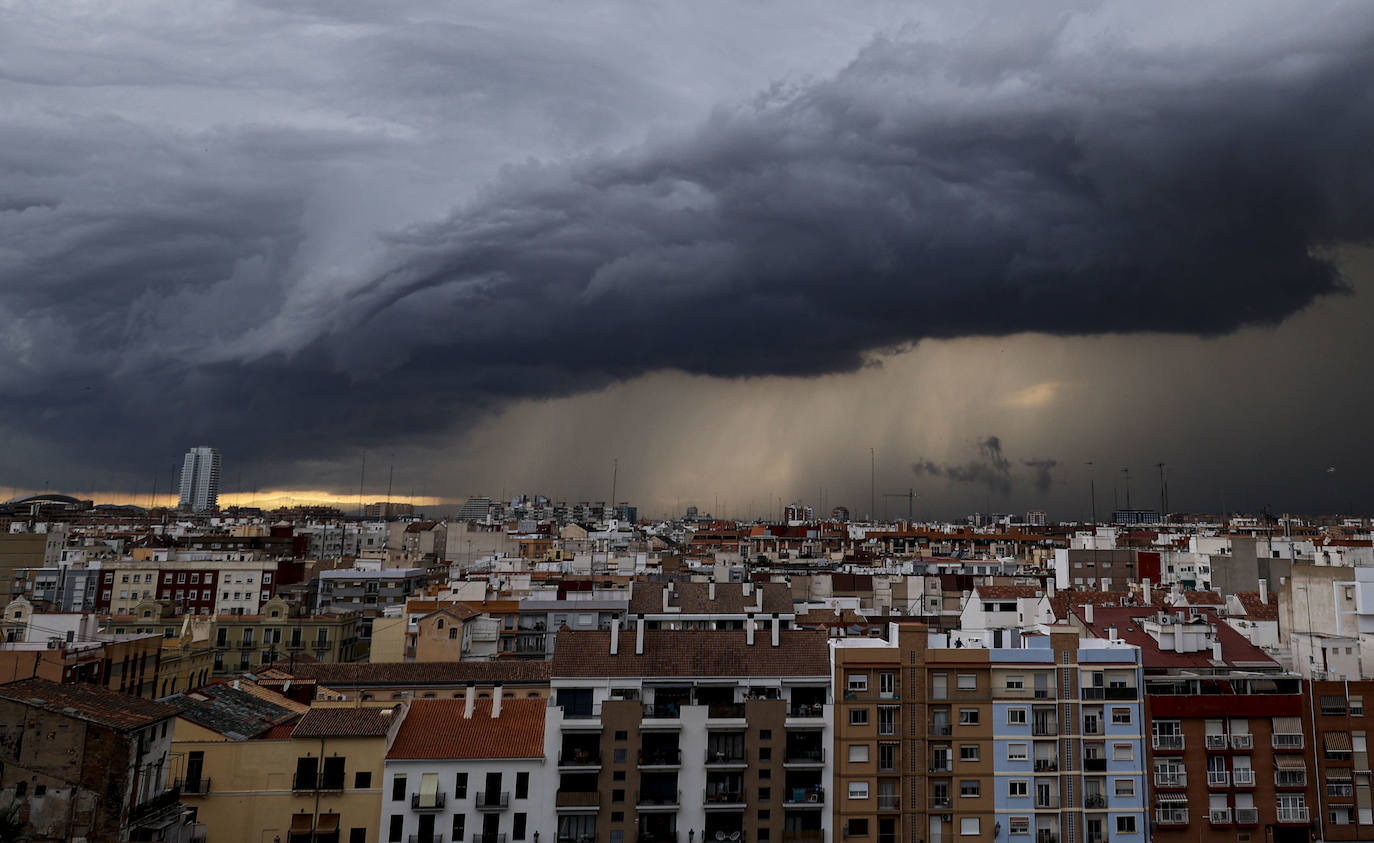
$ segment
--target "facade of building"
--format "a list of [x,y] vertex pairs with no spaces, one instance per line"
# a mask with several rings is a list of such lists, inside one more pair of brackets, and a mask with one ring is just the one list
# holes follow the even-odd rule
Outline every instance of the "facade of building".
[[221,456],[216,449],[206,446],[190,448],[184,458],[180,479],[179,509],[200,512],[217,508],[221,466]]

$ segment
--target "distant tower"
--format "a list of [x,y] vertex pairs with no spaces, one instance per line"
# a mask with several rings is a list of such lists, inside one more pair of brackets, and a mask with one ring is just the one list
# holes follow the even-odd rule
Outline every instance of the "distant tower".
[[221,457],[216,449],[206,446],[198,446],[189,450],[185,456],[180,481],[179,508],[192,511],[204,511],[216,507],[220,481]]

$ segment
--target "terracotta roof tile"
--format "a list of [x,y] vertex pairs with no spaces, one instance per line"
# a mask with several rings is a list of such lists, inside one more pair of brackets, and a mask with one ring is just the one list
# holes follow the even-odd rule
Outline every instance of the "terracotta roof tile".
[[178,710],[171,706],[85,684],[59,684],[40,679],[30,679],[0,685],[0,698],[22,703],[48,711],[89,721],[121,731],[141,728],[177,716]]
[[654,676],[829,676],[829,660],[826,632],[819,630],[782,630],[778,647],[771,646],[771,631],[766,628],[757,629],[753,646],[746,644],[746,633],[741,630],[645,630],[644,654],[635,654],[636,629],[621,630],[618,656],[609,654],[610,631],[564,630],[558,632],[552,664],[554,677]]
[[379,737],[387,734],[395,716],[394,709],[373,707],[369,708],[314,708],[303,717],[293,732],[294,738],[343,737]]
[[544,754],[544,725],[546,705],[544,700],[516,699],[503,700],[500,717],[491,718],[492,700],[476,700],[472,718],[464,718],[465,699],[439,700],[416,700],[410,706],[387,755],[388,759],[472,759],[495,758],[542,758]]
[[1279,607],[1277,595],[1271,593],[1267,604],[1261,602],[1259,592],[1236,592],[1235,595],[1242,605],[1248,618],[1256,620],[1268,620],[1277,621],[1279,617]]
[[1033,598],[1043,596],[1045,592],[1044,587],[1029,585],[988,585],[986,586],[978,586],[975,590],[980,597],[986,599],[1009,599]]

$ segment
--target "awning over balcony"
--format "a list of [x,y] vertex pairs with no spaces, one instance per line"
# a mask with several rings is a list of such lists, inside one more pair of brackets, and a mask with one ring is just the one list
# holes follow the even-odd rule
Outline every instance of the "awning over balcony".
[[315,834],[320,835],[330,834],[338,831],[340,822],[340,814],[320,814]]
[[1301,755],[1281,754],[1274,754],[1275,767],[1279,769],[1283,769],[1306,770],[1306,761]]
[[293,814],[290,833],[295,834],[311,834],[313,829],[313,815],[309,813]]
[[1320,706],[1324,709],[1338,709],[1345,710],[1347,703],[1345,697],[1339,696],[1320,696]]
[[1177,807],[1181,805],[1187,806],[1188,798],[1185,793],[1171,792],[1162,792],[1157,794],[1157,803],[1169,807]]
[[1351,736],[1349,732],[1340,731],[1342,732],[1327,732],[1323,735],[1325,748],[1329,752],[1352,752],[1352,746]]
[[1347,782],[1352,781],[1353,777],[1352,771],[1347,768],[1330,768],[1326,770],[1326,777],[1328,781]]
[[1299,717],[1272,717],[1273,731],[1276,734],[1302,734],[1301,720]]

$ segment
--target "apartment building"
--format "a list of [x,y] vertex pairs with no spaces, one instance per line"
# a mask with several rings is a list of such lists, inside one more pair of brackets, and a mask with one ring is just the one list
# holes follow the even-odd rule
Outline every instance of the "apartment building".
[[1320,839],[1328,841],[1365,840],[1374,839],[1374,804],[1371,800],[1371,774],[1367,744],[1369,736],[1374,733],[1374,711],[1366,712],[1365,700],[1374,701],[1374,681],[1317,681],[1308,683],[1307,716],[1311,728],[1304,731],[1311,737],[1310,770],[1323,810],[1317,820],[1320,825]]
[[1152,840],[1167,843],[1246,836],[1282,843],[1309,840],[1314,827],[1315,780],[1306,757],[1311,747],[1310,729],[1304,727],[1305,700],[1301,678],[1283,669],[1210,610],[1195,608],[1167,611],[1152,607],[1080,608],[1075,621],[1094,635],[1135,645],[1141,649],[1148,722],[1153,824]]
[[214,674],[225,675],[252,670],[264,665],[281,663],[290,664],[296,654],[306,654],[317,661],[343,663],[356,661],[367,656],[367,645],[359,636],[361,613],[349,612],[304,616],[292,613],[283,599],[274,598],[263,605],[261,614],[233,614],[216,616],[213,622]]
[[551,739],[557,740],[558,790],[556,800],[559,839],[634,839],[642,842],[703,840],[820,843],[828,838],[830,815],[827,786],[832,777],[829,661],[824,633],[781,629],[780,619],[771,618],[761,627],[749,616],[742,630],[649,630],[643,617],[634,619],[631,630],[560,631],[552,669]]
[[120,694],[153,699],[157,692],[162,638],[152,635],[117,635],[97,634],[90,636],[64,636],[56,640],[7,642],[0,645],[0,682],[34,678],[65,684],[95,685]]
[[832,640],[836,692],[836,739],[835,822],[838,834],[855,841],[925,840],[934,843],[1001,840],[1046,843],[1146,839],[1143,722],[1138,648],[1120,643],[1083,640],[1069,627],[1052,627],[1048,635],[1026,636],[1021,647],[985,647],[980,640],[935,633],[921,623],[890,624],[885,638]]
[[131,614],[135,605],[146,600],[171,601],[183,614],[253,614],[276,594],[278,563],[251,552],[205,551],[159,551],[147,559],[125,559],[108,561],[102,564],[96,610],[102,614],[121,615]]
[[537,839],[542,830],[546,840],[555,827],[554,793],[558,785],[556,768],[545,761],[546,744],[546,699],[508,699],[499,691],[478,701],[475,686],[469,688],[463,699],[422,699],[411,703],[386,757],[384,779],[386,791],[382,809],[382,840],[388,843],[463,843],[470,837],[473,843],[520,843]]

